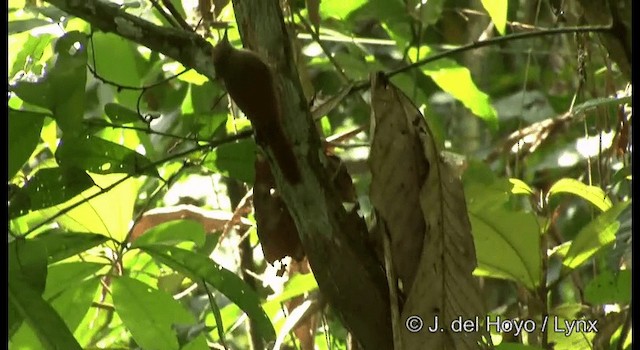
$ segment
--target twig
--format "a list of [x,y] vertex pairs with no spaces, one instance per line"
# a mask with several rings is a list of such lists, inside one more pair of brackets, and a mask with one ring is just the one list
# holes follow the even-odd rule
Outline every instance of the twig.
[[181,140],[199,142],[209,142],[209,139],[202,139],[195,137],[189,137],[168,133],[157,131],[144,127],[140,127],[124,125],[119,125],[111,123],[101,120],[87,120],[83,122],[88,125],[95,126],[108,127],[116,129],[122,129],[140,131],[145,133],[158,135],[177,139]]
[[170,1],[166,0],[162,0],[163,5],[167,8],[173,17],[182,28],[183,29],[193,32],[194,31],[182,17],[175,7]]
[[157,1],[158,0],[150,0],[152,4],[152,5],[169,23],[171,25],[174,27],[179,28],[180,26],[178,22],[167,13],[164,10]]
[[[474,42],[457,48],[434,54],[426,58],[403,67],[388,72],[384,75],[389,78],[412,69],[423,65],[432,62],[463,52],[487,46],[490,46],[512,41],[544,36],[573,33],[600,32],[611,32],[611,26],[581,26],[579,27],[571,27],[547,29],[507,35],[477,42]],[[353,92],[370,87],[370,81],[367,80],[355,85],[351,92]]]

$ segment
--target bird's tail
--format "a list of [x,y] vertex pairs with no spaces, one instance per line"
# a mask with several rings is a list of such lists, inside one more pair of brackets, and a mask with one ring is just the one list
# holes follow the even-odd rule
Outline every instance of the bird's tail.
[[288,140],[280,127],[271,127],[261,135],[257,135],[257,141],[262,147],[266,143],[271,150],[286,180],[293,184],[298,184],[301,180],[301,176],[296,158],[294,154],[292,146]]

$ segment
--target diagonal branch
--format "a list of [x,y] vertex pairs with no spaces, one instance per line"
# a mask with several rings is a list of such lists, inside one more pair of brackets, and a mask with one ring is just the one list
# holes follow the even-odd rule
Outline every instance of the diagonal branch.
[[158,26],[150,22],[128,13],[120,8],[117,4],[98,0],[73,1],[69,0],[44,0],[47,2],[70,14],[89,22],[92,26],[106,32],[116,34],[131,41],[145,46],[151,50],[161,53],[178,61],[188,68],[192,68],[212,80],[215,76],[214,69],[211,63],[212,47],[206,40],[195,33],[175,28]]

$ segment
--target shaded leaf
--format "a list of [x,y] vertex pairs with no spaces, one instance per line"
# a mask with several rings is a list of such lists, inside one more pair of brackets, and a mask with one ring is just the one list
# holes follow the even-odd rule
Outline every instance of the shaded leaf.
[[71,199],[86,190],[92,187],[94,183],[90,176],[83,170],[73,167],[59,167],[57,168],[48,168],[42,169],[35,173],[24,186],[18,189],[11,199],[9,206],[9,217],[15,217],[26,214],[30,211],[46,208],[62,203]]
[[[96,293],[100,282],[99,279],[92,279],[72,287],[51,301],[51,305],[65,323],[70,330],[75,330],[89,309]],[[43,348],[33,331],[28,325],[23,325],[11,340],[12,346],[23,349],[38,349]]]
[[82,33],[74,31],[67,33],[56,41],[54,48],[56,54],[54,64],[46,71],[44,76],[36,82],[22,81],[17,82],[11,89],[24,101],[50,110],[62,130],[69,135],[74,135],[79,133],[85,106],[86,65],[87,61],[86,46],[87,36]]
[[91,233],[77,232],[71,232],[60,229],[51,229],[36,236],[34,240],[44,245],[47,250],[49,264],[60,261],[106,242],[109,238],[103,235]]
[[68,166],[75,166],[97,174],[124,173],[135,175],[144,175],[158,176],[157,170],[148,158],[128,148],[112,142],[96,137],[87,135],[85,138],[63,138],[55,155],[57,160],[61,167]]
[[[95,59],[94,67],[99,75],[108,77],[111,81],[124,86],[141,86],[143,81],[143,75],[138,68],[137,63],[137,59],[141,59],[140,55],[136,50],[135,45],[130,41],[111,33],[95,32],[92,39],[92,49],[95,54],[92,60]],[[117,92],[117,96],[118,102],[125,107],[135,109],[140,92],[131,90],[122,90]]]
[[[45,287],[47,272],[46,247],[39,242],[33,240],[17,239],[9,243],[8,248],[9,278],[10,282],[18,279],[29,285],[33,292],[39,296],[43,291]],[[21,326],[24,315],[20,310],[18,304],[9,303],[9,333],[10,337]]]
[[34,290],[32,286],[20,276],[14,276],[14,278],[10,278],[9,289],[9,303],[27,323],[37,336],[44,349],[56,350],[61,349],[76,350],[81,350],[80,346],[64,322],[48,302],[43,300],[38,291]]
[[34,151],[38,143],[46,114],[9,109],[8,114],[8,134],[9,140],[8,144],[9,158],[8,169],[9,179],[13,178],[16,174],[23,166],[27,162]]
[[256,293],[246,285],[247,284],[234,273],[223,268],[207,257],[188,251],[173,247],[156,245],[153,246],[149,245],[140,248],[171,268],[175,270],[186,274],[196,281],[203,279],[241,308],[254,321],[258,331],[264,340],[275,340],[275,332],[269,319],[260,306],[260,301]]
[[121,125],[123,124],[140,122],[141,118],[136,111],[131,110],[123,106],[116,103],[107,103],[104,108],[105,113],[114,124]]
[[570,268],[576,268],[585,262],[602,248],[614,242],[616,234],[620,226],[620,222],[618,221],[618,217],[631,202],[621,202],[616,204],[601,214],[582,228],[573,241],[563,261],[564,265]]
[[36,28],[52,24],[54,23],[45,20],[34,18],[30,18],[32,19],[9,21],[8,24],[8,34],[10,35],[24,32]]
[[177,337],[173,327],[177,325],[191,324],[195,322],[194,317],[188,312],[175,300],[168,294],[153,288],[137,280],[126,277],[119,277],[112,280],[112,296],[115,309],[134,339],[142,348],[152,350],[178,350],[179,346]]
[[134,241],[133,247],[137,247],[146,245],[163,244],[175,245],[179,242],[187,241],[191,241],[195,243],[199,246],[203,246],[205,239],[205,233],[202,224],[196,221],[186,219],[188,220],[175,220],[159,224],[147,231]]
[[255,178],[255,172],[254,167],[256,147],[254,140],[243,140],[238,142],[221,145],[211,152],[204,164],[205,167],[229,177],[234,178],[247,183],[253,183]]
[[585,288],[584,295],[586,302],[594,304],[626,304],[631,302],[631,293],[632,289],[631,280],[631,270],[622,270],[617,273],[606,271],[597,276],[589,282]]
[[76,261],[72,262],[55,264],[50,266],[47,277],[47,283],[43,295],[45,299],[50,300],[55,298],[70,288],[74,288],[88,279],[94,278],[100,270],[108,267],[107,264],[91,262]]

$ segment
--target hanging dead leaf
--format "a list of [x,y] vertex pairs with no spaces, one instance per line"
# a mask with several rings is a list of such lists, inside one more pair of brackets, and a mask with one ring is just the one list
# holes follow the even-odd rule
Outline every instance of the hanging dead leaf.
[[481,332],[456,332],[449,327],[455,319],[470,320],[483,319],[485,312],[478,284],[472,273],[476,266],[475,249],[461,182],[440,154],[432,135],[421,113],[403,93],[389,82],[384,75],[380,74],[372,78],[372,107],[375,126],[371,154],[371,169],[372,173],[371,198],[379,220],[389,232],[393,265],[402,282],[407,299],[401,308],[400,321],[402,325],[412,316],[419,316],[430,327],[437,318],[441,332],[422,331],[413,333],[402,327],[400,338],[404,349],[479,349],[482,336]]
[[258,157],[255,163],[255,183],[253,191],[253,198],[256,222],[257,226],[257,233],[266,259],[270,264],[285,257],[289,256],[297,260],[301,260],[304,256],[303,248],[298,235],[296,227],[288,209],[283,201],[279,196],[275,188],[275,181],[271,172],[269,165],[265,160]]

